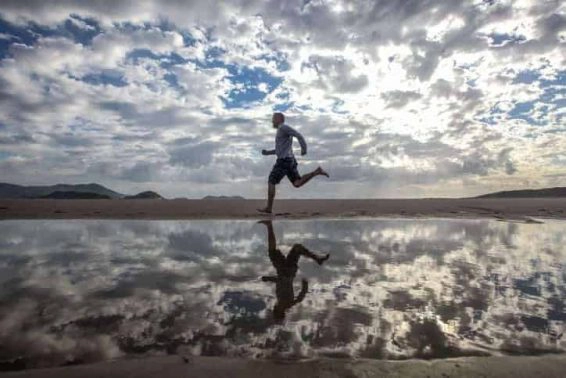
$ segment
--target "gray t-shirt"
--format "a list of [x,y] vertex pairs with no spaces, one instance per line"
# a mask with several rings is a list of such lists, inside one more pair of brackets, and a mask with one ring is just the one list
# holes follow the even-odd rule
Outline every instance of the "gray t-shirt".
[[293,137],[297,138],[300,144],[302,153],[306,155],[307,149],[307,145],[305,140],[301,134],[291,127],[285,124],[281,124],[278,128],[275,139],[275,150],[269,151],[276,154],[278,158],[294,157],[292,146],[292,139]]

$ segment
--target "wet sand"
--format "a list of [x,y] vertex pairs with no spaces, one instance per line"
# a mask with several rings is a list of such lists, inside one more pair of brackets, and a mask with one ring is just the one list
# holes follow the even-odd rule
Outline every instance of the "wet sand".
[[323,359],[301,362],[282,362],[212,357],[193,357],[189,360],[184,360],[179,356],[167,356],[117,360],[85,365],[58,368],[30,370],[6,373],[1,376],[7,377],[56,378],[77,377],[87,378],[96,377],[134,377],[138,378],[158,376],[162,378],[175,377],[268,377],[272,378],[283,377],[439,377],[445,378],[450,377],[563,377],[566,370],[566,358],[562,355],[550,355],[535,357],[475,357],[435,360],[409,360],[403,361]]
[[[513,219],[529,221],[533,218],[566,218],[566,198],[527,198],[523,199],[396,199],[354,200],[276,200],[272,217],[279,218],[361,217],[395,216],[406,217],[446,217],[457,218],[486,217],[502,219]],[[93,200],[15,199],[13,200],[0,200],[0,219],[76,219],[80,218],[119,219],[205,219],[264,218],[270,216],[258,213],[256,209],[265,206],[265,200],[123,200]]]

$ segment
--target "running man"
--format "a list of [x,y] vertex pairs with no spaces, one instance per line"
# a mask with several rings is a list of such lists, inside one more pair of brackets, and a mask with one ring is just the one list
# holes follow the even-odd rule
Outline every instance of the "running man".
[[301,155],[306,155],[307,151],[307,145],[305,140],[301,134],[289,126],[284,123],[286,117],[281,113],[274,113],[272,119],[273,127],[277,129],[275,140],[275,149],[271,150],[262,150],[262,155],[276,155],[277,159],[275,164],[272,169],[268,179],[268,201],[266,207],[258,210],[263,213],[271,213],[276,190],[276,185],[280,183],[281,179],[286,176],[295,188],[301,187],[314,177],[318,175],[329,177],[328,173],[320,167],[311,172],[301,176],[297,169],[297,162],[295,159],[292,148],[292,137],[298,138],[301,148]]
[[319,256],[311,252],[301,244],[294,244],[287,256],[284,256],[280,250],[276,248],[276,240],[271,220],[264,220],[257,222],[266,225],[268,233],[268,251],[270,259],[277,272],[277,276],[261,276],[262,281],[275,283],[276,287],[276,295],[277,301],[273,310],[273,318],[278,322],[283,321],[287,310],[303,300],[308,290],[308,281],[303,278],[301,290],[297,297],[294,296],[293,282],[298,269],[298,262],[301,256],[307,257],[315,261],[320,265],[329,258],[329,253],[323,256]]

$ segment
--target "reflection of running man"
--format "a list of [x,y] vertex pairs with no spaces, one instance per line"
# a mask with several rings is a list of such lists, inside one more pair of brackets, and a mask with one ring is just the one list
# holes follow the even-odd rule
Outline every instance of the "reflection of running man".
[[276,240],[271,221],[264,220],[259,222],[266,225],[268,233],[268,250],[270,259],[277,272],[277,276],[262,276],[263,282],[274,282],[276,285],[276,293],[277,301],[273,310],[273,315],[276,321],[283,321],[286,311],[294,305],[302,301],[308,290],[308,280],[302,279],[302,288],[296,299],[294,295],[293,282],[298,269],[298,262],[301,256],[305,256],[311,258],[320,265],[329,258],[329,253],[324,256],[319,256],[311,252],[301,244],[294,244],[287,256],[284,256],[280,250],[276,248]]

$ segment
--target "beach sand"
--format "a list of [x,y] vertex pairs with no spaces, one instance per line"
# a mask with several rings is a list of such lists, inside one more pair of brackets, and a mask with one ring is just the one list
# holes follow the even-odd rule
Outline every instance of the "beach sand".
[[[534,218],[566,218],[566,198],[526,198],[524,199],[394,199],[356,200],[276,200],[272,217],[279,218],[357,217],[447,217],[454,218],[487,217],[491,218],[530,221]],[[125,219],[205,219],[264,218],[270,216],[258,213],[256,209],[265,206],[265,200],[232,200],[228,199],[214,200],[99,200],[7,199],[0,200],[0,219],[75,219],[80,218]]]
[[1,376],[8,377],[55,378],[79,377],[83,378],[100,377],[142,378],[147,377],[267,377],[271,378],[286,377],[428,377],[510,377],[514,378],[529,377],[563,377],[566,370],[566,357],[559,355],[550,355],[534,357],[517,357],[513,356],[495,357],[472,357],[436,360],[409,360],[403,361],[323,359],[301,362],[282,362],[213,357],[191,357],[187,362],[179,356],[166,356],[116,360],[90,364],[58,368],[30,370],[6,373]]

